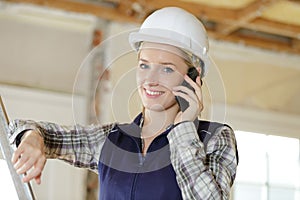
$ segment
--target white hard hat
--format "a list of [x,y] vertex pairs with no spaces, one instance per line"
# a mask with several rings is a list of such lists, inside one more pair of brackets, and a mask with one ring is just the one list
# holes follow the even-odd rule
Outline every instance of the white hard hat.
[[204,65],[202,69],[202,77],[206,74],[209,63],[208,50],[209,47],[207,34],[205,29],[203,25],[195,16],[188,12],[180,8],[174,7],[167,7],[156,11],[147,17],[141,26],[138,32],[134,32],[129,35],[129,42],[134,49],[138,52],[141,42],[145,41],[172,45],[182,49],[189,52],[203,61]]

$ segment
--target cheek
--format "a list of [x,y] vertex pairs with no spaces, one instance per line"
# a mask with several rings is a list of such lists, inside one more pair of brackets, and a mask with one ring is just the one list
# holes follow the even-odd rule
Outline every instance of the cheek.
[[[154,76],[156,76],[155,80],[159,83],[159,85],[169,89],[172,90],[173,87],[180,85],[183,81],[184,80],[183,75],[178,72],[176,72],[172,74],[160,74],[158,73]],[[147,73],[139,70],[137,70],[136,75],[136,79],[137,87],[139,87],[146,81],[148,76]]]
[[179,85],[183,82],[184,78],[184,75],[179,72],[180,71],[177,71],[173,72],[174,73],[168,75],[168,76],[163,78],[162,81],[167,85],[172,88]]
[[142,73],[138,71],[140,70],[137,70],[136,75],[136,79],[137,87],[140,87],[144,81],[145,79],[145,75]]
[[171,89],[176,86],[180,85],[183,81],[184,79],[182,75],[178,76],[165,77],[160,79],[160,84],[167,88]]

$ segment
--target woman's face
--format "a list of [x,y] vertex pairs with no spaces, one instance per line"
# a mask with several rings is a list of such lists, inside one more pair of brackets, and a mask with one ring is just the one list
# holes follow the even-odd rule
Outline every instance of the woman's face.
[[165,110],[173,106],[178,106],[178,105],[172,92],[173,87],[181,84],[183,80],[183,75],[186,74],[188,67],[182,57],[182,52],[178,48],[168,45],[153,43],[144,43],[140,51],[139,55],[137,71],[137,82],[139,94],[142,100],[144,107],[147,109],[159,111]]

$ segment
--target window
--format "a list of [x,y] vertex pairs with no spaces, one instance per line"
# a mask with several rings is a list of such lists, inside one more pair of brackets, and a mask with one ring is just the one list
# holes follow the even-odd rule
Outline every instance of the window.
[[300,199],[300,143],[299,139],[253,133],[248,132],[236,131],[236,136],[240,158],[240,162],[238,168],[236,180],[233,190],[233,200],[239,200],[241,199],[246,200],[283,200],[281,199],[290,200]]

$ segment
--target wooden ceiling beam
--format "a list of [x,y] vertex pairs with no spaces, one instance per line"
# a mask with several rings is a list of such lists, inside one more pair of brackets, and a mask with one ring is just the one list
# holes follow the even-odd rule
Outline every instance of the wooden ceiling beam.
[[140,21],[134,17],[128,16],[121,13],[116,9],[102,6],[95,4],[86,3],[78,1],[66,0],[6,0],[4,1],[15,3],[27,3],[46,7],[58,9],[62,9],[68,11],[76,12],[81,13],[91,14],[98,17],[109,20],[112,20],[124,22],[128,22],[139,23]]
[[273,34],[278,35],[284,36],[297,39],[300,39],[300,26],[293,25],[289,24],[285,24],[278,22],[268,20],[260,18],[258,18],[256,19],[244,26],[244,27],[249,29]]
[[235,10],[223,8],[213,7],[208,6],[203,4],[191,2],[186,2],[178,0],[145,0],[141,1],[133,0],[105,0],[105,2],[116,3],[114,4],[119,4],[120,7],[124,7],[124,5],[130,6],[128,5],[135,3],[141,5],[146,13],[145,17],[150,13],[156,10],[164,7],[173,6],[179,7],[184,9],[190,12],[202,20],[215,21],[221,22],[227,24],[225,23],[230,23],[234,22],[237,18],[237,13]]
[[[157,9],[167,6],[179,6],[191,12],[203,20],[206,20],[218,24],[225,24],[229,25],[227,35],[221,32],[215,30],[208,30],[210,36],[217,39],[227,40],[227,41],[244,43],[245,44],[280,51],[285,51],[300,54],[299,46],[300,30],[300,26],[290,25],[258,18],[256,18],[256,9],[259,9],[258,1],[246,8],[240,11],[221,8],[216,8],[196,3],[189,3],[181,1],[167,0],[143,0],[141,5],[142,9],[146,9],[144,18],[151,12]],[[127,10],[133,9],[131,5],[137,1],[131,0],[126,1],[120,0],[106,0],[109,2],[113,1],[116,5],[116,7],[108,7],[96,4],[81,1],[63,0],[6,0],[7,2],[24,3],[29,3],[45,7],[61,9],[74,12],[83,13],[88,13],[104,19],[123,22],[140,23],[143,19],[134,15]],[[285,36],[289,38],[294,38],[291,43],[286,43],[279,41],[271,40],[267,40],[267,38],[257,38],[253,35],[250,36],[238,35],[233,32],[238,27],[272,34]],[[235,19],[242,18],[238,24]],[[267,0],[267,4],[275,1]],[[118,7],[121,1],[123,5]]]
[[277,2],[279,0],[267,0],[263,1],[259,0],[256,0],[249,5],[244,8],[237,11],[237,15],[235,20],[233,21],[228,21],[228,23],[219,23],[216,28],[217,31],[223,33],[221,34],[227,35],[235,31],[241,27],[241,26],[245,27],[248,23],[261,16],[262,12],[270,6]]
[[293,39],[292,42],[292,48],[295,49],[295,50],[300,52],[300,39]]
[[300,49],[298,48],[298,44],[300,43],[297,39],[292,42],[282,42],[275,40],[268,40],[265,38],[261,38],[250,36],[239,34],[223,35],[219,34],[216,32],[212,31],[208,31],[209,36],[212,38],[217,38],[215,39],[220,40],[227,41],[237,43],[252,46],[259,47],[259,48],[271,50],[279,52],[287,52],[295,54],[300,54]]
[[200,18],[205,20],[220,21],[228,20],[231,21],[235,19],[237,14],[234,10],[223,8],[211,7],[203,4],[191,2],[186,2],[178,0],[149,0],[144,0],[148,7],[149,6],[157,9],[169,6],[175,6],[180,7],[192,13],[196,16]]
[[139,21],[137,22],[141,22],[153,11],[157,8],[149,5],[144,1],[138,2],[135,0],[125,0],[121,1],[117,0],[107,0],[104,2],[107,2],[114,3],[118,5],[117,8],[118,10],[126,15],[129,15],[136,18]]
[[281,33],[285,36],[296,38],[299,38],[300,30],[300,26],[291,25],[287,25],[280,23],[273,22],[265,20],[258,18],[263,10],[267,8],[279,0],[267,0],[263,1],[259,0],[254,2],[250,5],[243,9],[239,11],[221,8],[216,8],[196,3],[189,3],[181,1],[167,0],[162,0],[158,1],[154,0],[143,0],[144,4],[147,5],[149,12],[167,6],[176,6],[181,7],[191,12],[197,16],[202,20],[215,22],[217,23],[217,27],[216,31],[221,31],[224,35],[229,34],[241,27],[244,28],[261,31],[267,33],[269,33],[281,35]]

